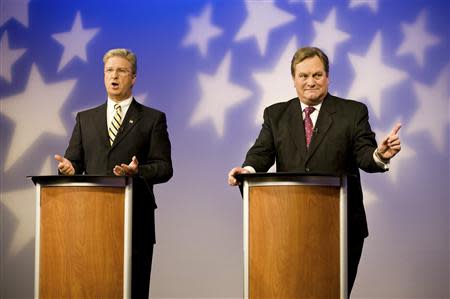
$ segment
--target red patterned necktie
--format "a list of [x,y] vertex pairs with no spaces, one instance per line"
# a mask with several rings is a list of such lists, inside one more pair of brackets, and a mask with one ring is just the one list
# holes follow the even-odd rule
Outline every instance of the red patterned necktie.
[[304,109],[305,114],[304,125],[305,128],[306,144],[308,148],[313,134],[313,124],[310,115],[314,112],[315,108],[309,106]]

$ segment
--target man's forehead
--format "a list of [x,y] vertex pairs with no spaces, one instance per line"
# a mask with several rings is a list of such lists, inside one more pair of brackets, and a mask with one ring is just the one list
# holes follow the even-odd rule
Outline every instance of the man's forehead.
[[323,66],[323,62],[322,61],[319,57],[315,56],[313,57],[309,57],[304,59],[298,63],[297,64],[296,66],[301,65],[318,65]]
[[316,67],[314,66],[310,66],[306,67],[296,67],[296,72],[299,73],[312,73],[325,72],[325,70],[323,66]]
[[131,64],[126,58],[119,56],[113,56],[109,58],[108,58],[105,63],[105,66],[111,65],[115,65],[130,66]]

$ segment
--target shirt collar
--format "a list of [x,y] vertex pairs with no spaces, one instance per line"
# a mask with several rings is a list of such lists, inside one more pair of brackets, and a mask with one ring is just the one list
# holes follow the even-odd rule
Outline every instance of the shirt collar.
[[[119,102],[120,105],[122,109],[122,111],[127,109],[130,105],[133,99],[133,96],[132,96],[128,98]],[[118,103],[114,101],[108,97],[107,104],[108,110],[114,110],[114,105]]]
[[[310,107],[314,107],[316,109],[314,110],[320,111],[320,109],[322,105],[323,101],[322,102],[316,105]],[[306,107],[307,107],[309,106],[300,101],[302,112],[303,112]]]

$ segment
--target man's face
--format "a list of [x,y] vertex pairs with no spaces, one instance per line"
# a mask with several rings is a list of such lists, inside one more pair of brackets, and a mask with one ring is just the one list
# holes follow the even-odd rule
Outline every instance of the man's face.
[[132,66],[130,62],[124,58],[119,56],[114,56],[105,61],[104,72],[104,81],[107,93],[109,98],[116,101],[121,101],[126,99],[130,97],[132,93],[132,88],[135,82],[136,78],[135,74],[132,73]]
[[321,103],[326,95],[328,91],[328,77],[325,71],[324,66],[322,62],[319,57],[315,56],[314,57],[306,59],[302,61],[295,66],[295,74],[293,79],[297,94],[301,101],[302,102],[307,105],[315,105]]

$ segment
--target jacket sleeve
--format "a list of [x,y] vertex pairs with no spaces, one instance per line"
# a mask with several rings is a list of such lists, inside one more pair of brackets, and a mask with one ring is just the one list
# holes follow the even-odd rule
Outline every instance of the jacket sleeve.
[[371,129],[369,122],[369,116],[367,108],[364,104],[361,103],[359,111],[355,115],[354,133],[353,148],[353,154],[358,167],[366,172],[376,172],[385,171],[385,169],[379,166],[375,161],[373,157],[373,153],[377,147],[376,139],[375,138],[375,133]]
[[150,147],[149,145],[147,156],[145,161],[139,161],[139,165],[138,176],[143,177],[148,184],[154,184],[167,182],[173,176],[173,170],[171,156],[171,145],[167,128],[166,116],[163,112],[159,113],[156,121],[155,121],[150,133]]
[[68,147],[66,150],[64,157],[70,160],[75,170],[75,174],[83,174],[85,170],[84,161],[84,152],[82,140],[81,119],[80,113],[78,113],[76,117],[76,123],[71,136]]
[[275,151],[274,138],[268,108],[264,109],[264,121],[260,133],[253,146],[249,150],[244,161],[243,166],[251,166],[258,172],[265,172],[269,170],[271,166],[275,163],[276,149]]

